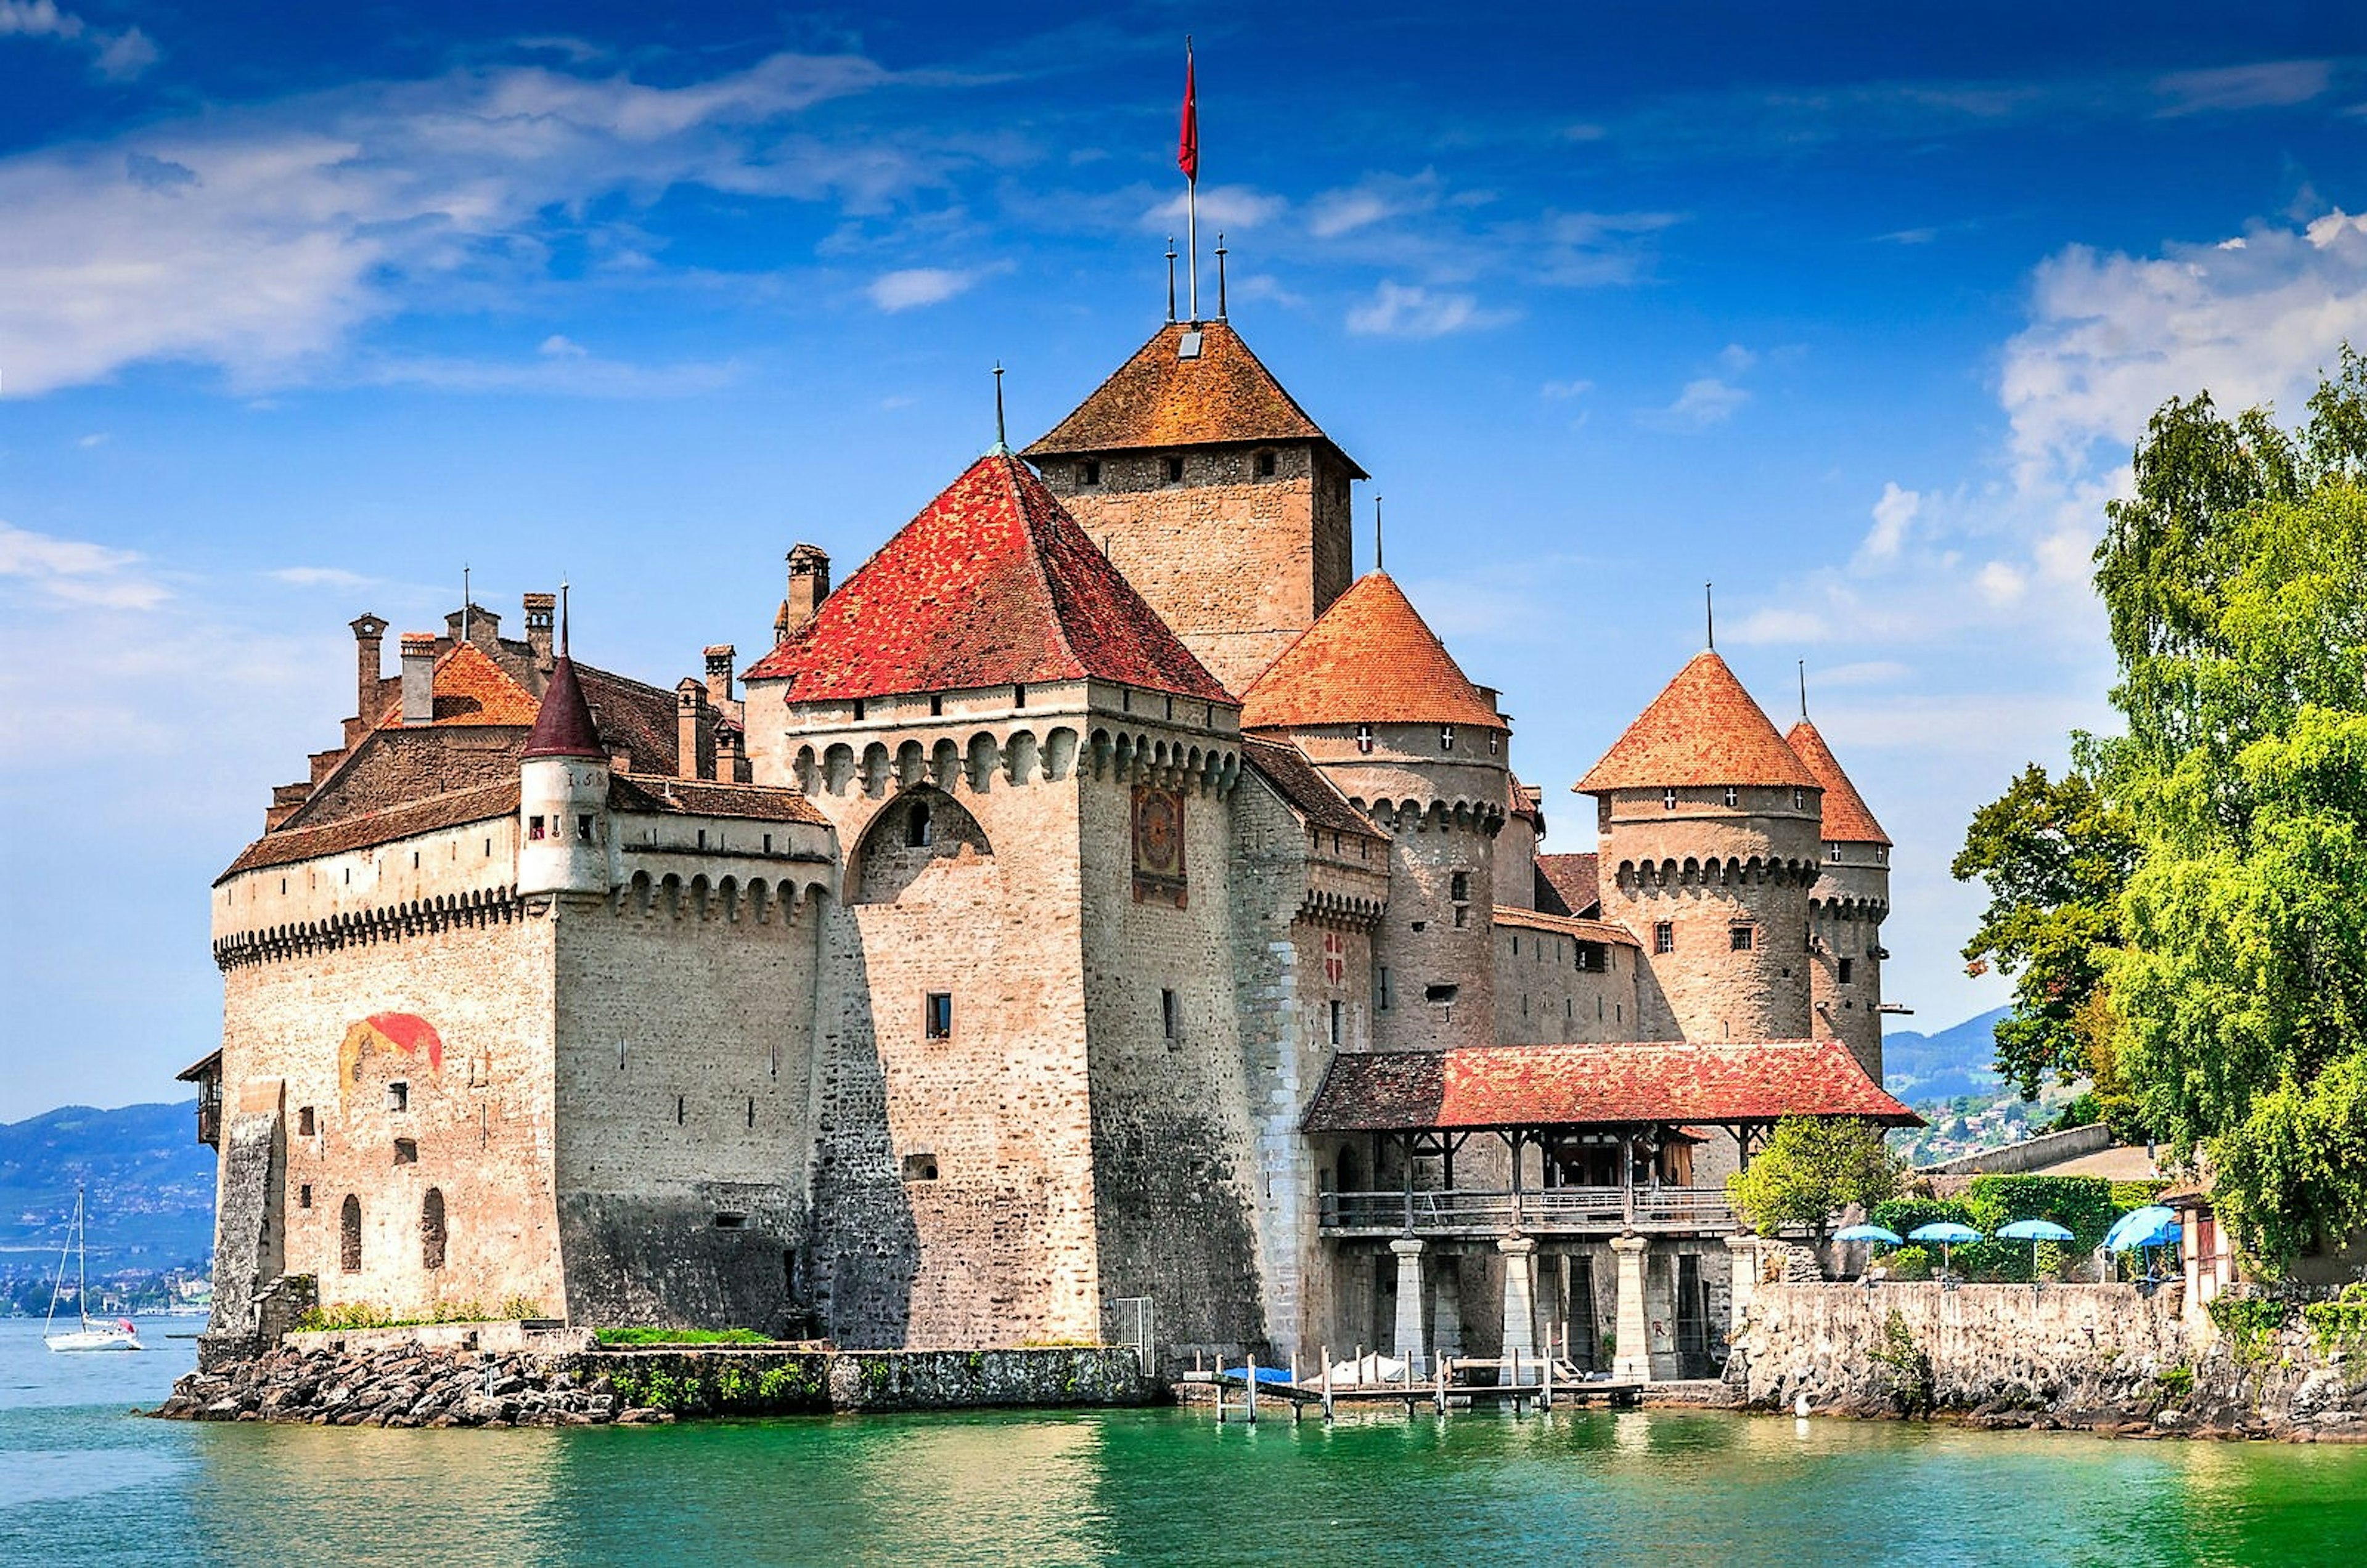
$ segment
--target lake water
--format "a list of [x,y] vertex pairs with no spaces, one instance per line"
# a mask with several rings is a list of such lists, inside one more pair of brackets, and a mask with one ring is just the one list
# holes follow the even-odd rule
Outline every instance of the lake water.
[[478,1432],[186,1425],[135,1419],[194,1359],[185,1321],[143,1324],[147,1355],[51,1356],[35,1323],[0,1321],[0,1562],[631,1563],[1258,1562],[1290,1563],[1770,1563],[1784,1568],[1861,1563],[2356,1564],[2367,1561],[2367,1448],[2107,1442],[2081,1436],[1973,1433],[1936,1427],[1651,1412],[1357,1418],[1217,1427],[1205,1411],[793,1420],[646,1428]]

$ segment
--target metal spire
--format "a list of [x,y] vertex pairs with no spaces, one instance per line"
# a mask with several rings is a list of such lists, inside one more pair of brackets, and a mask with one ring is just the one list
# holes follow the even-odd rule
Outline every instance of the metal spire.
[[1217,261],[1218,279],[1218,308],[1216,318],[1220,321],[1226,321],[1228,314],[1226,257],[1228,254],[1223,232],[1219,231],[1214,254]]
[[1174,265],[1178,255],[1172,234],[1168,236],[1165,255],[1167,266],[1167,305],[1166,319],[1171,324],[1176,321],[1176,270]]
[[1375,508],[1376,547],[1376,572],[1385,570],[1385,558],[1382,508],[1383,498],[1378,494],[1374,497]]
[[461,624],[461,642],[471,640],[472,615],[472,604],[470,565],[464,561],[463,574],[464,585]]
[[1715,626],[1713,583],[1704,582],[1704,606],[1708,649],[1715,651]]
[[1798,660],[1799,682],[1800,716],[1804,722],[1808,718],[1808,712],[1805,676],[1805,659]]
[[1192,37],[1187,35],[1187,61],[1186,111],[1192,135],[1194,166],[1187,171],[1187,276],[1190,319],[1195,325],[1199,321],[1197,287],[1196,203],[1197,124]]
[[998,360],[993,368],[995,390],[996,436],[995,451],[1008,455],[1002,382],[1004,368]]
[[563,579],[561,590],[561,604],[559,634],[558,658],[564,659],[569,657],[569,600],[570,585]]

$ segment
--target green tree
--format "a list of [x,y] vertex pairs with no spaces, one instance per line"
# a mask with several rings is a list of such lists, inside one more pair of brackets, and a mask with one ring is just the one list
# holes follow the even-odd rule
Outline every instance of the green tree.
[[1727,1198],[1751,1227],[1764,1235],[1788,1225],[1809,1227],[1820,1246],[1833,1214],[1852,1204],[1870,1209],[1896,1195],[1903,1165],[1886,1147],[1882,1130],[1860,1119],[1794,1116],[1782,1119],[1766,1146],[1743,1169],[1727,1178]]
[[1963,953],[1976,975],[1993,965],[2015,980],[2014,1009],[1994,1028],[1998,1068],[2033,1099],[2047,1078],[2068,1081],[2090,1070],[2093,1043],[2081,1025],[2102,976],[2102,953],[2120,942],[2120,899],[2138,854],[2131,824],[2106,801],[2088,774],[2073,770],[2057,781],[2034,763],[2015,779],[2002,796],[1977,810],[1950,870],[1959,881],[1983,881],[1990,897],[1981,924]]

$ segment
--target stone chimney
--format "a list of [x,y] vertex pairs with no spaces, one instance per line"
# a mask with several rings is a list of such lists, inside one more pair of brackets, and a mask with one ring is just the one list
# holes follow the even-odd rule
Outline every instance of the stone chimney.
[[712,645],[704,649],[707,692],[709,704],[719,709],[727,710],[733,700],[734,668],[737,649],[733,645]]
[[433,680],[438,642],[434,633],[404,633],[401,639],[402,719],[405,726],[432,724],[434,714]]
[[800,541],[787,555],[787,594],[776,623],[776,642],[784,641],[809,622],[831,591],[830,557],[818,547]]
[[546,677],[550,673],[554,661],[554,633],[556,595],[545,592],[524,594],[522,602],[524,625],[538,672]]
[[452,646],[458,646],[462,639],[464,617],[467,625],[468,640],[490,654],[498,652],[498,631],[500,619],[497,614],[471,603],[464,610],[452,612],[447,617],[448,640]]
[[715,776],[719,782],[730,783],[747,782],[742,778],[741,738],[738,729],[729,722],[719,722],[715,726],[714,739],[716,762]]
[[701,779],[699,739],[702,721],[708,710],[707,689],[698,680],[686,678],[677,686],[677,776],[686,780]]
[[349,747],[373,726],[379,715],[383,637],[389,623],[374,615],[366,613],[350,623],[357,643],[357,706],[346,739]]

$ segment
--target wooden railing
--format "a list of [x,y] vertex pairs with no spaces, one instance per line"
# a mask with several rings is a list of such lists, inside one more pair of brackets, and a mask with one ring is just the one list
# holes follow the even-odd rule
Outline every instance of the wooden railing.
[[1534,1234],[1615,1233],[1625,1228],[1682,1230],[1731,1228],[1737,1223],[1721,1188],[1622,1188],[1606,1186],[1551,1188],[1523,1191],[1466,1190],[1324,1193],[1319,1222],[1326,1232],[1377,1234],[1499,1234],[1515,1229]]

